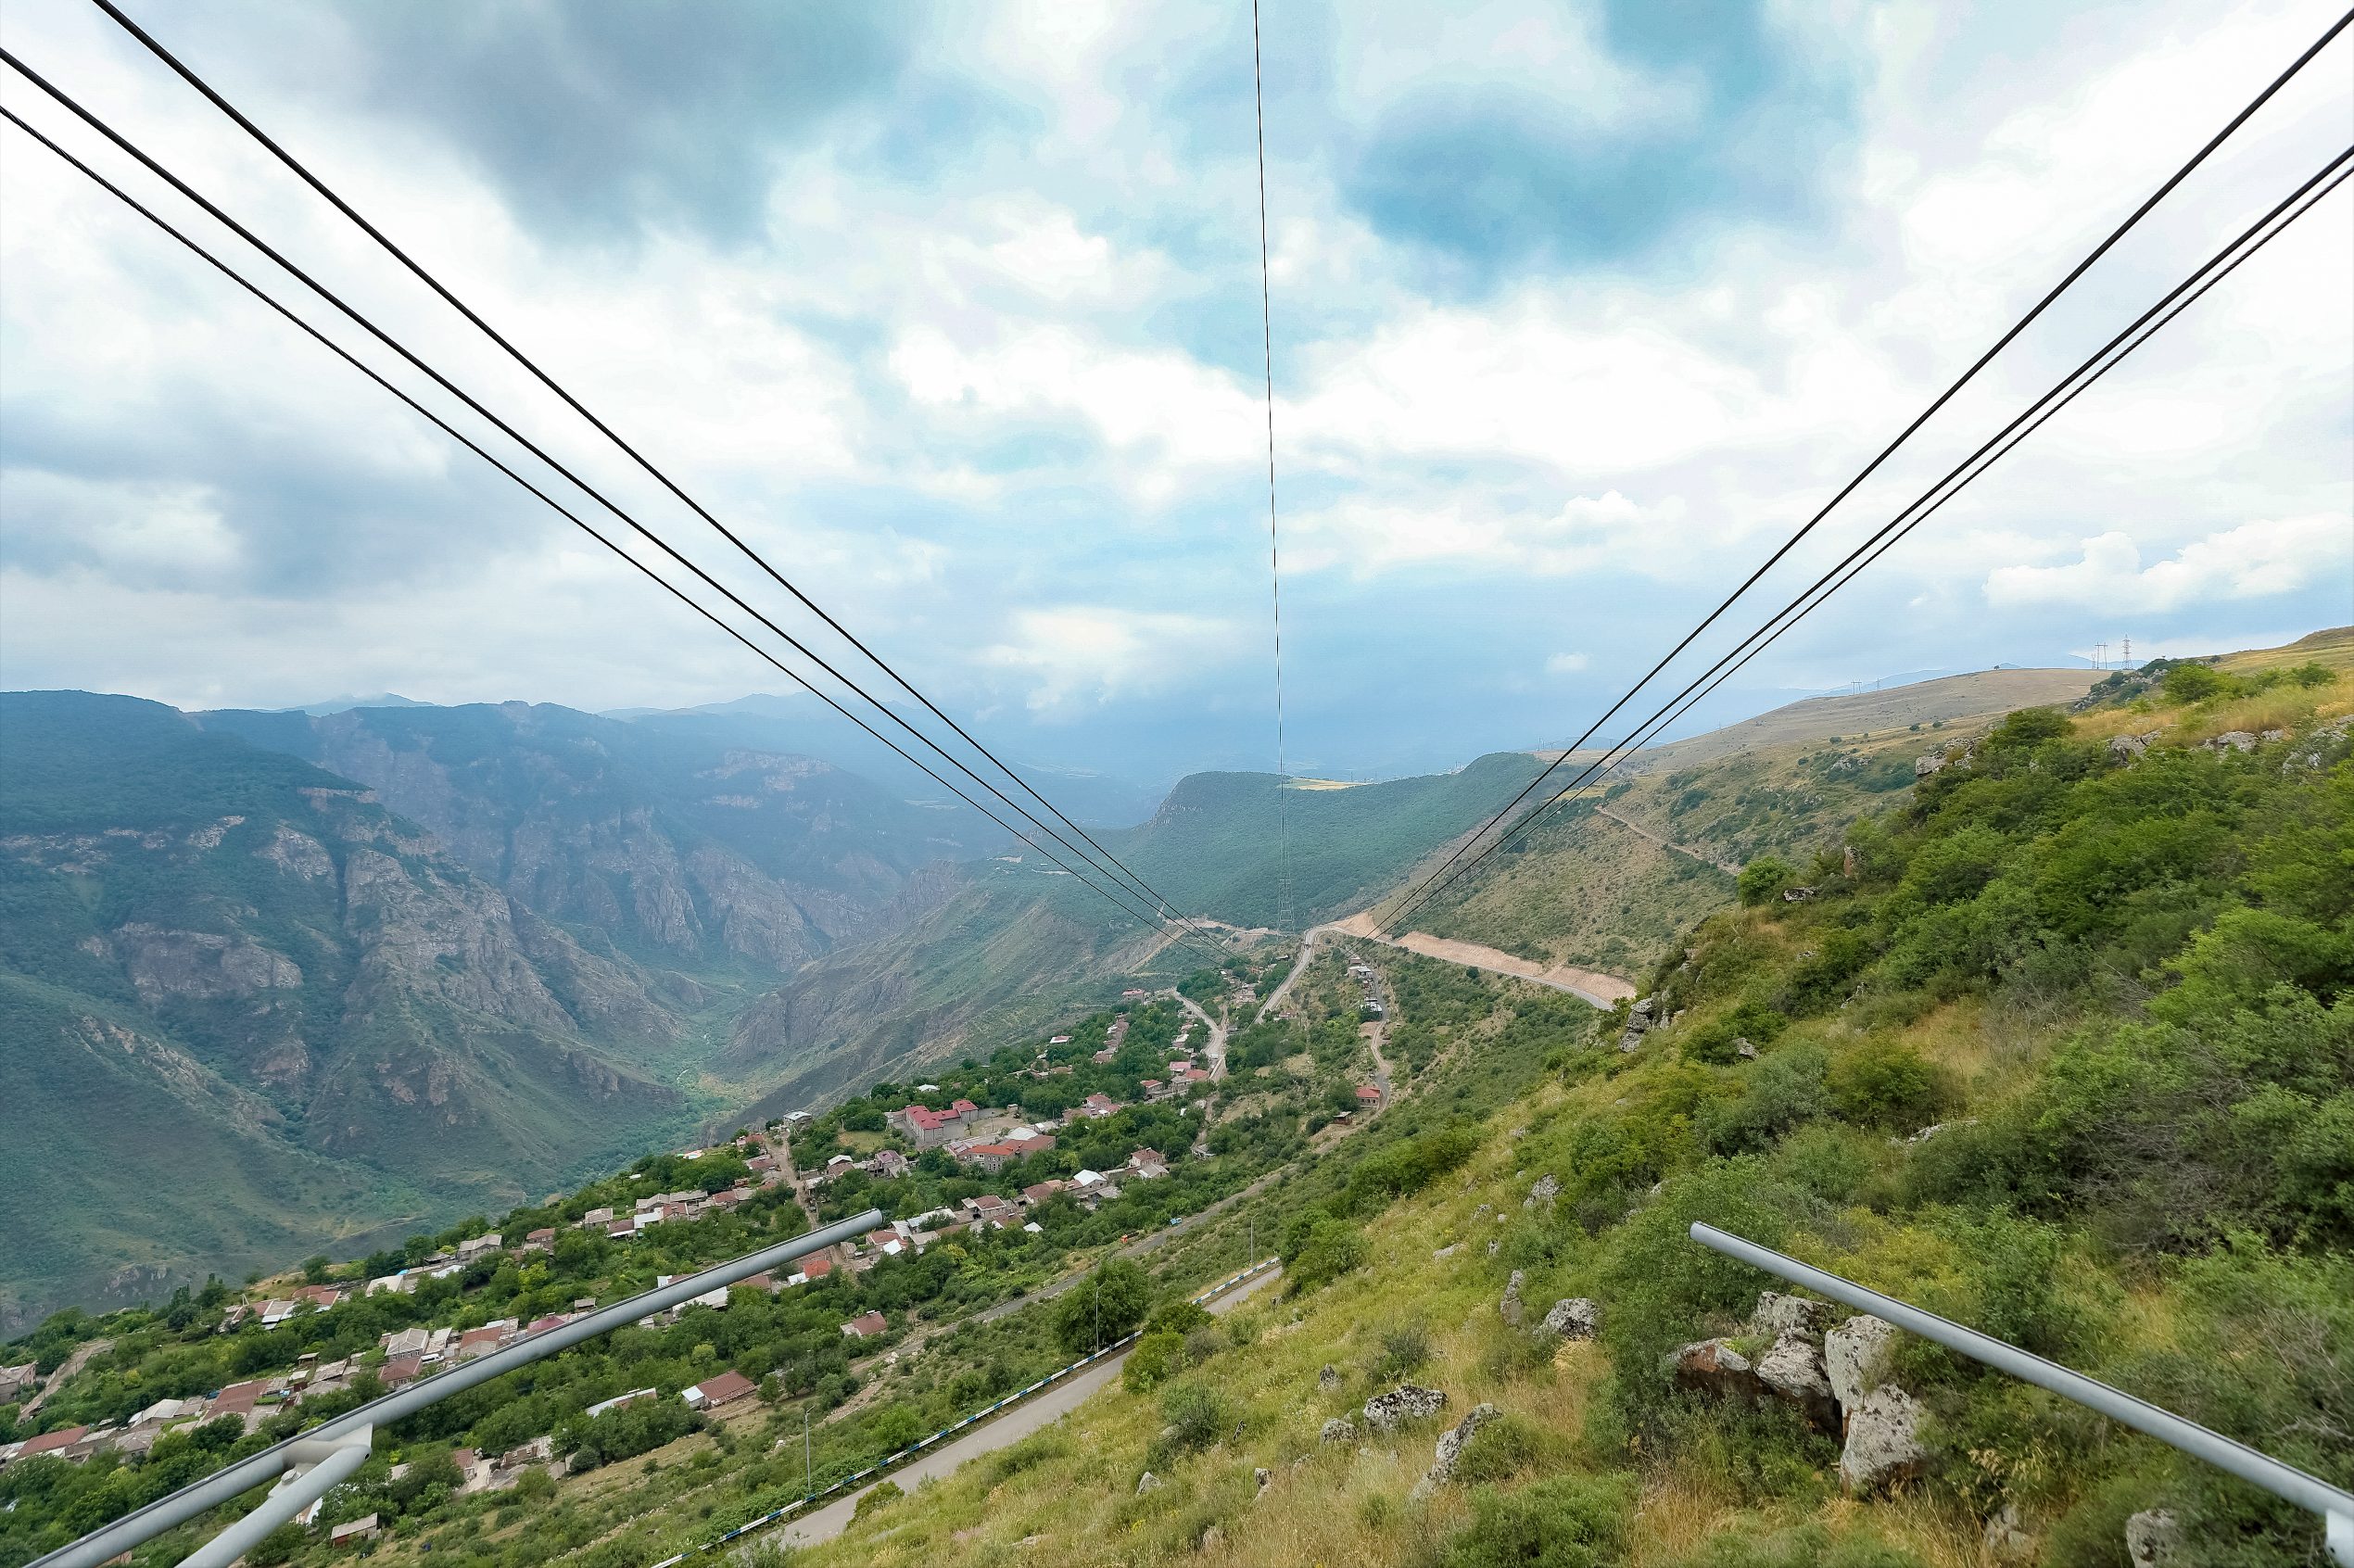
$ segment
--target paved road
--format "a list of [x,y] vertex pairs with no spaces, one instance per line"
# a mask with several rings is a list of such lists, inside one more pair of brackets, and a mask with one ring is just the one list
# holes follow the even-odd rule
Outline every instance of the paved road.
[[1174,997],[1187,1013],[1208,1029],[1209,1036],[1204,1049],[1210,1061],[1210,1070],[1213,1080],[1224,1078],[1228,1032],[1225,1027],[1214,1018],[1191,999],[1172,991],[1169,994]]
[[[936,1448],[886,1478],[910,1492],[925,1479],[947,1475],[970,1458],[1008,1446],[1067,1414],[1119,1373],[1128,1351],[1101,1361],[958,1439]],[[772,1538],[790,1545],[812,1544],[836,1537],[849,1525],[859,1499],[873,1488],[866,1487],[799,1518],[779,1524]],[[1281,1270],[1270,1270],[1208,1305],[1210,1312],[1221,1315],[1279,1276]],[[737,1553],[740,1561],[750,1549],[749,1546]]]
[[1314,944],[1319,936],[1336,928],[1331,925],[1311,928],[1303,933],[1299,953],[1291,969],[1261,1005],[1254,1018],[1254,1023],[1264,1020],[1282,1001],[1310,962]]

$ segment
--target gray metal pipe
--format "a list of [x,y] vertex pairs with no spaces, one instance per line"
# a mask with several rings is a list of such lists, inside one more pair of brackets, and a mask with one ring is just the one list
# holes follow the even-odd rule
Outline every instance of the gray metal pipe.
[[2206,1461],[2254,1486],[2323,1517],[2330,1550],[2340,1563],[2354,1568],[2354,1496],[2308,1473],[2113,1387],[2015,1347],[1702,1222],[1690,1226],[1692,1239],[1721,1253],[1855,1308],[2076,1402]]
[[114,1556],[279,1475],[286,1467],[295,1446],[330,1441],[363,1427],[385,1427],[455,1393],[715,1289],[865,1233],[885,1220],[881,1210],[871,1210],[632,1297],[415,1383],[332,1420],[157,1500],[34,1561],[31,1568],[95,1568]]
[[249,1512],[219,1533],[181,1562],[180,1568],[227,1568],[265,1537],[358,1471],[371,1456],[373,1443],[366,1433],[351,1433],[346,1445],[326,1455],[305,1472],[288,1472],[288,1479],[273,1490]]

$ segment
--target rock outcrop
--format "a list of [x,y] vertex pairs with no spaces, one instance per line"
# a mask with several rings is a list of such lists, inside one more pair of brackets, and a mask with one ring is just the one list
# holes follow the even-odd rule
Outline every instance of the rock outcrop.
[[1551,1173],[1545,1173],[1534,1183],[1523,1205],[1525,1210],[1551,1205],[1557,1197],[1561,1189],[1559,1181]]
[[1524,1271],[1514,1270],[1511,1274],[1499,1304],[1500,1312],[1505,1323],[1515,1328],[1521,1326],[1525,1317],[1525,1309],[1521,1296],[1525,1277]]
[[1135,1495],[1141,1497],[1160,1489],[1164,1484],[1153,1473],[1146,1471],[1142,1475],[1137,1486]]
[[2127,1520],[2124,1534],[2128,1557],[2134,1568],[2183,1568],[2181,1527],[2177,1516],[2166,1509],[2139,1511]]
[[1386,1434],[1393,1433],[1405,1423],[1437,1416],[1449,1400],[1444,1391],[1411,1385],[1402,1385],[1392,1390],[1367,1400],[1362,1409],[1364,1422],[1370,1429]]
[[1500,1412],[1490,1403],[1484,1402],[1474,1408],[1455,1426],[1440,1436],[1436,1446],[1434,1462],[1410,1494],[1410,1501],[1421,1502],[1438,1487],[1452,1479],[1462,1453],[1472,1437],[1483,1427],[1499,1418]]
[[1823,1352],[1814,1338],[1801,1332],[1785,1332],[1755,1364],[1755,1375],[1771,1394],[1801,1408],[1811,1423],[1827,1432],[1840,1429],[1840,1413],[1825,1367]]
[[1320,1434],[1320,1441],[1326,1444],[1354,1442],[1358,1435],[1358,1429],[1355,1423],[1345,1417],[1334,1417],[1323,1422]]
[[1778,1336],[1791,1334],[1819,1337],[1829,1321],[1832,1309],[1826,1304],[1803,1297],[1768,1291],[1761,1295],[1750,1320],[1750,1333]]
[[1893,1342],[1898,1331],[1884,1320],[1869,1315],[1856,1315],[1830,1329],[1824,1337],[1824,1361],[1833,1397],[1843,1410],[1852,1410],[1869,1392],[1888,1381]]
[[1652,998],[1645,997],[1637,1000],[1631,1005],[1626,1023],[1623,1031],[1620,1043],[1621,1053],[1630,1053],[1638,1049],[1654,1023],[1654,1004]]
[[1558,1299],[1538,1327],[1538,1334],[1568,1339],[1585,1340],[1593,1338],[1599,1331],[1600,1310],[1596,1303],[1587,1297]]
[[1897,1486],[1917,1475],[1930,1456],[1918,1437],[1923,1408],[1911,1396],[1892,1385],[1883,1385],[1867,1394],[1846,1411],[1847,1435],[1839,1468],[1842,1485],[1851,1495],[1864,1496]]
[[1717,1338],[1686,1345],[1665,1358],[1664,1367],[1678,1387],[1723,1397],[1753,1399],[1764,1391],[1753,1363],[1727,1339]]

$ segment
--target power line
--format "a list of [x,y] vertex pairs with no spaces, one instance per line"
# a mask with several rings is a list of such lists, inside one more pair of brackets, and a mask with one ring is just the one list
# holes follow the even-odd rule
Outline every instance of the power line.
[[349,352],[201,245],[3,105],[0,115],[322,345],[691,609],[1031,849],[1057,865],[1149,929],[1160,932],[1166,923],[1136,909],[1029,837],[728,624],[489,451]]
[[[1165,912],[1173,905],[970,733],[708,510],[456,295],[163,44],[109,0],[94,0],[95,4],[487,336],[845,641],[1092,849],[1095,855]],[[1171,916],[1199,936],[1202,929],[1181,914]],[[980,776],[958,761],[956,765],[996,793]],[[1055,837],[1075,854],[1085,854],[1057,833]],[[1027,817],[1027,808],[1006,803]]]
[[1262,295],[1262,340],[1265,389],[1272,618],[1278,773],[1276,798],[1279,831],[1279,924],[1287,930],[1293,923],[1291,859],[1288,843],[1287,811],[1288,773],[1286,757],[1280,599],[1280,557],[1277,513],[1274,398],[1272,370],[1272,300],[1262,80],[1259,0],[1252,0],[1253,75]]
[[2354,20],[2354,9],[2348,10],[2212,136],[2082,259],[1813,515],[1581,734],[1409,892],[1398,907],[1401,911],[1529,797],[1586,742],[1805,537],[1843,500],[2144,218]]
[[1538,820],[1545,811],[1614,770],[1639,748],[1662,732],[1883,555],[2011,450],[2348,179],[2354,147],[2343,151],[2057,383],[2030,408],[1868,538],[1630,733],[1584,766],[1578,775],[1448,878],[1389,917],[1392,924],[1439,893]]
[[[94,129],[208,213],[597,502],[615,517],[914,738],[1077,858],[1105,870],[1057,831],[871,694],[812,649],[723,584],[492,411],[105,121],[2,46],[0,58]],[[1160,917],[1207,942],[1183,917],[1163,914]],[[1148,900],[1165,910],[1168,903],[1147,888]]]

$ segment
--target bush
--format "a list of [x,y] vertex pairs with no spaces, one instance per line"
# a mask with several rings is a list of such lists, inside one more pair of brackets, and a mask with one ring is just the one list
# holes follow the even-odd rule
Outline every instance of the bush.
[[1055,1327],[1057,1342],[1069,1354],[1082,1355],[1120,1339],[1143,1321],[1151,1302],[1153,1288],[1148,1275],[1133,1261],[1117,1258],[1105,1261],[1095,1272],[1065,1292],[1056,1307]]
[[1869,1534],[1851,1535],[1835,1540],[1828,1527],[1816,1523],[1768,1532],[1759,1524],[1738,1524],[1711,1536],[1698,1551],[1681,1560],[1677,1568],[1920,1568],[1920,1559],[1909,1552],[1887,1545]]
[[1829,1059],[1822,1048],[1809,1044],[1794,1044],[1762,1059],[1743,1077],[1738,1097],[1711,1102],[1700,1109],[1699,1129],[1702,1144],[1713,1152],[1726,1155],[1759,1152],[1800,1127],[1829,1114],[1834,1102],[1827,1088]]
[[1507,1494],[1484,1486],[1474,1496],[1474,1521],[1445,1544],[1438,1560],[1444,1568],[1609,1568],[1621,1561],[1632,1503],[1631,1487],[1624,1479],[1566,1475],[1535,1482]]
[[1466,1485],[1500,1483],[1535,1466],[1544,1448],[1543,1434],[1524,1418],[1507,1413],[1475,1432],[1458,1456],[1454,1477]]
[[1933,1121],[1951,1096],[1944,1074],[1902,1040],[1867,1041],[1844,1054],[1831,1065],[1827,1081],[1832,1101],[1843,1119],[1860,1125],[1902,1132],[1914,1131]]
[[1164,1435],[1176,1453],[1202,1450],[1217,1443],[1227,1428],[1230,1417],[1224,1400],[1215,1390],[1198,1381],[1172,1385],[1162,1397],[1162,1414],[1169,1430]]
[[1353,1226],[1343,1220],[1313,1213],[1301,1216],[1287,1229],[1282,1250],[1285,1271],[1287,1295],[1296,1296],[1313,1290],[1361,1266],[1365,1258],[1365,1242]]
[[1766,854],[1750,861],[1737,877],[1736,887],[1740,902],[1745,906],[1754,907],[1777,900],[1785,890],[1795,882],[1796,871],[1787,862],[1773,854]]
[[1415,1372],[1428,1361],[1431,1347],[1427,1331],[1420,1323],[1406,1323],[1388,1329],[1381,1334],[1378,1358],[1371,1373],[1375,1383],[1395,1383]]
[[1186,1365],[1185,1342],[1182,1335],[1170,1332],[1156,1331],[1145,1334],[1129,1355],[1122,1371],[1123,1386],[1131,1393],[1142,1394],[1168,1380]]
[[854,1508],[853,1520],[863,1519],[871,1511],[905,1496],[904,1490],[893,1481],[885,1479],[861,1496]]

